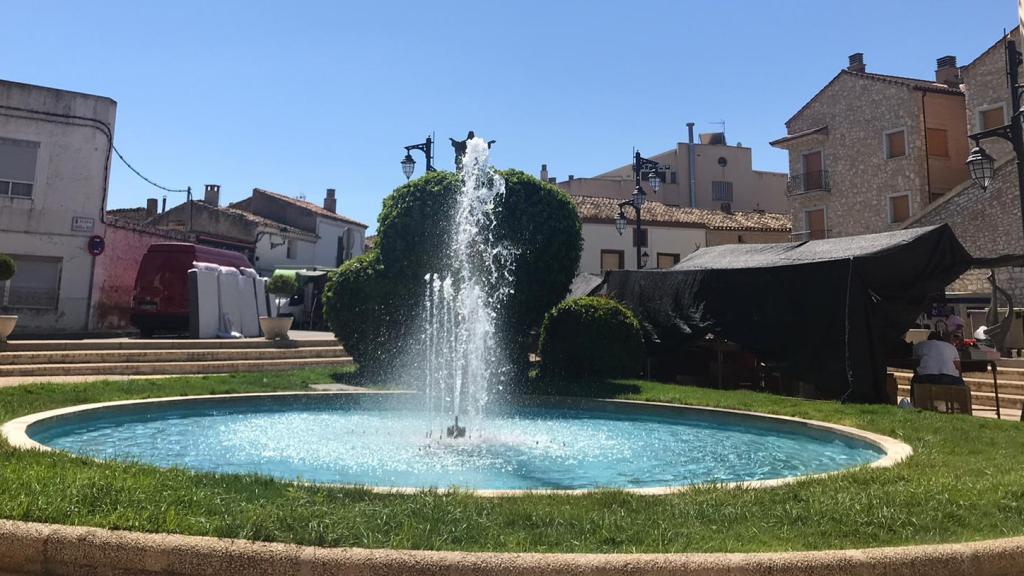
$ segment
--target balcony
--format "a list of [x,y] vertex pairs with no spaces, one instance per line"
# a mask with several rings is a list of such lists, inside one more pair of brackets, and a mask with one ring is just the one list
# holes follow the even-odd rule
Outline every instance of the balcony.
[[830,191],[830,185],[829,174],[828,170],[820,170],[789,176],[787,183],[787,196],[793,196],[818,191]]

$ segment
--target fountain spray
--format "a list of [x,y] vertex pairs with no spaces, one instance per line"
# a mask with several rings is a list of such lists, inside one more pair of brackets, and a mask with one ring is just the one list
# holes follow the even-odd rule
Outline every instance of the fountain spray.
[[453,231],[443,269],[426,275],[425,295],[426,393],[432,416],[439,416],[446,422],[445,435],[452,439],[466,436],[466,426],[459,425],[459,417],[465,424],[476,425],[486,405],[490,391],[506,362],[496,340],[497,310],[511,292],[515,249],[496,240],[493,233],[495,208],[504,198],[505,182],[489,163],[489,145],[482,138],[468,138],[459,173],[462,181],[455,212]]

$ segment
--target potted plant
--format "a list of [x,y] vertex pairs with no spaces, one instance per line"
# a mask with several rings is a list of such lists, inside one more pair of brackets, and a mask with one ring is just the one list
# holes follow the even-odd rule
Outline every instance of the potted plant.
[[[15,263],[10,256],[0,253],[0,282],[5,282],[10,280],[15,275],[16,269]],[[16,315],[0,315],[0,343],[6,342],[6,339],[14,329],[18,318]]]
[[298,290],[298,285],[295,277],[281,274],[274,274],[267,283],[266,291],[274,298],[276,308],[274,317],[261,316],[259,319],[261,328],[267,340],[288,339],[288,333],[293,321],[292,316],[280,317],[280,309]]

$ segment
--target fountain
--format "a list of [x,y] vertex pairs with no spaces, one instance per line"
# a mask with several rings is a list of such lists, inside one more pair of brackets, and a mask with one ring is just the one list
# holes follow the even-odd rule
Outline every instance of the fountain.
[[504,180],[489,164],[489,144],[471,133],[465,142],[465,152],[459,163],[462,182],[447,253],[453,257],[443,261],[446,268],[426,275],[423,327],[426,372],[425,389],[432,422],[441,420],[447,438],[466,437],[466,426],[459,426],[459,417],[476,426],[488,400],[490,391],[505,362],[496,340],[497,310],[512,290],[515,249],[496,241],[491,233],[493,209],[504,194]]
[[[859,434],[765,417],[703,409],[608,400],[520,397],[514,402],[498,402],[505,372],[511,365],[503,314],[513,295],[514,273],[527,274],[533,251],[507,244],[495,224],[505,203],[506,182],[489,164],[489,145],[483,139],[468,137],[460,163],[461,186],[450,213],[452,222],[439,227],[445,235],[437,268],[424,275],[415,329],[419,353],[409,354],[397,387],[420,389],[417,393],[380,391],[227,396],[134,402],[111,406],[84,406],[73,412],[29,416],[19,445],[55,448],[100,459],[123,460],[215,472],[253,472],[287,480],[391,489],[460,488],[495,494],[536,490],[572,491],[614,488],[656,493],[693,484],[768,481],[835,471],[879,461],[886,453],[874,439]],[[516,186],[532,186],[536,195],[551,194],[549,189],[519,179],[508,181],[509,194],[518,193]]]

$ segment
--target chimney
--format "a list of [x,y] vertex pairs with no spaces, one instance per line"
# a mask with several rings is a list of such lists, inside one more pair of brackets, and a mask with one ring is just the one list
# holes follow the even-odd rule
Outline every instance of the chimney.
[[546,182],[548,181],[548,169],[546,164],[542,164],[541,170],[540,173],[540,177],[541,181]]
[[570,174],[569,176],[568,174],[568,181],[573,181],[574,179],[574,175]]
[[864,54],[859,52],[850,55],[848,58],[849,64],[847,68],[849,71],[862,73],[866,72],[866,66],[864,63]]
[[219,201],[220,185],[212,184],[205,185],[204,198],[205,203],[212,206],[219,206]]
[[335,214],[337,210],[336,190],[332,188],[328,188],[326,191],[326,196],[324,200],[324,209]]
[[557,178],[555,177],[549,177],[547,181],[548,183],[555,184],[557,183]]
[[147,219],[157,216],[158,206],[158,199],[154,198],[149,198],[146,202],[146,210],[145,215]]
[[162,201],[161,213],[166,212],[166,210],[167,196],[163,194]]
[[960,71],[957,65],[957,60],[955,56],[947,55],[937,59],[937,67],[935,73],[936,82],[944,84],[953,88],[958,88],[960,84]]

